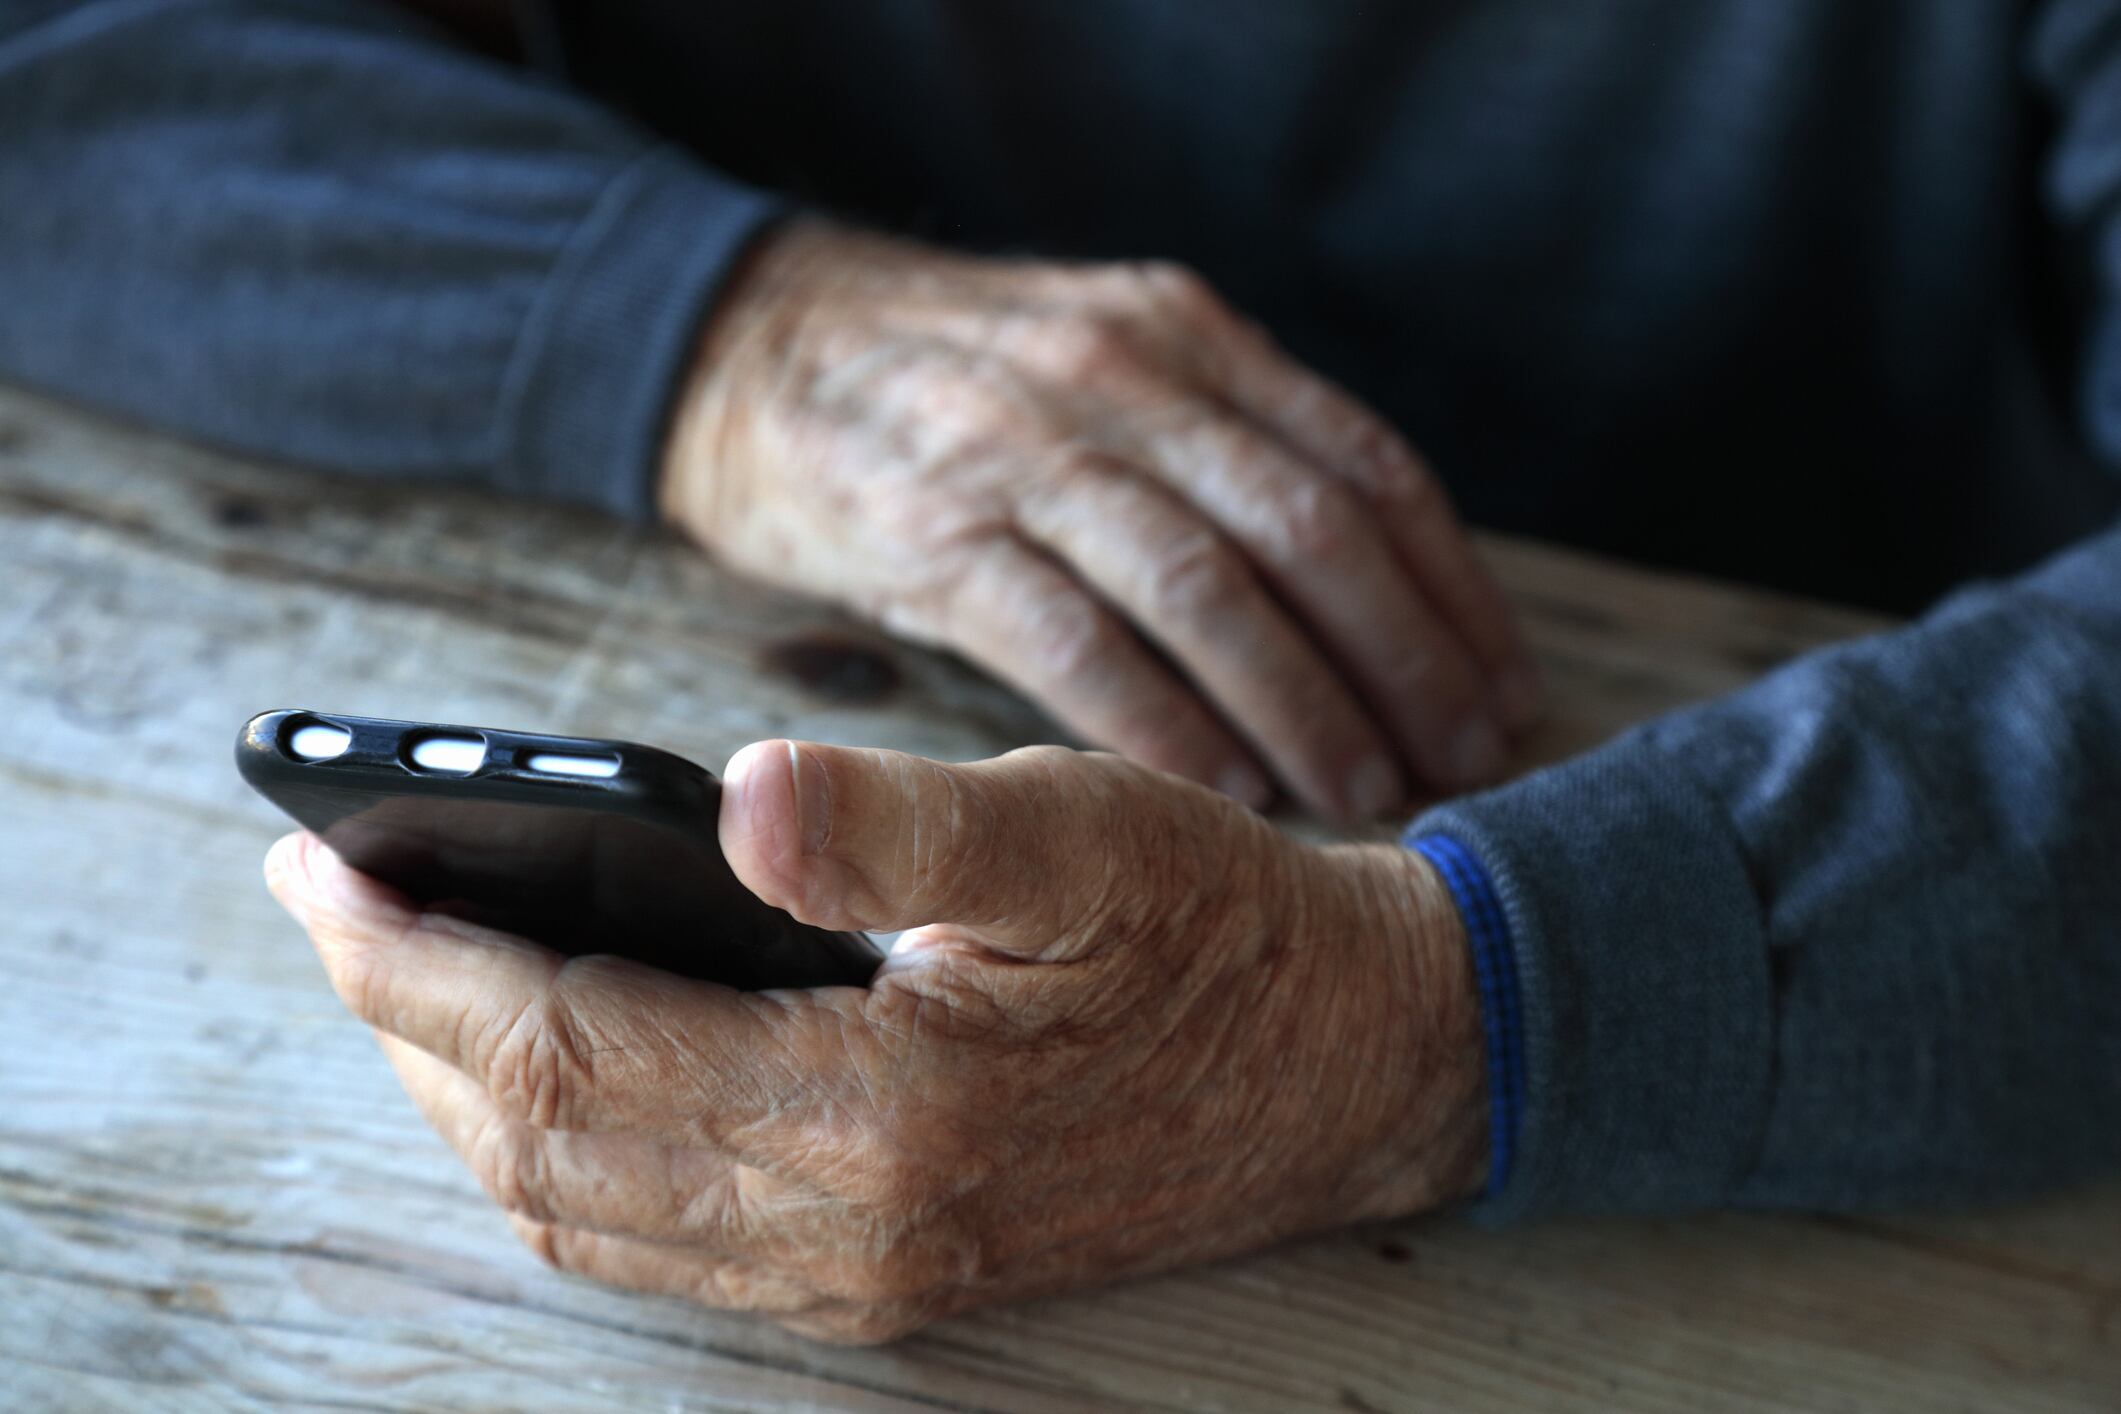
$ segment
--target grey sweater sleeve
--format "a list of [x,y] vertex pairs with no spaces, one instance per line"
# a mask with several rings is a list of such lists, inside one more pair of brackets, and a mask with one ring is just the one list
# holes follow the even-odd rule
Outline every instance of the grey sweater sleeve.
[[1482,1205],[1494,1220],[1560,1210],[1655,1210],[1734,1204],[1852,1209],[1999,1198],[2121,1165],[2121,549],[2116,531],[2013,584],[1966,592],[1912,628],[1813,655],[1726,699],[1664,718],[1580,759],[1428,813],[1414,831],[1455,837],[1485,866],[1503,906],[1517,969],[1523,1098],[1511,1180]]
[[[1480,1205],[1493,1221],[1565,1209],[1652,1210],[1731,1204],[1851,1209],[1996,1199],[2121,1167],[2121,530],[2110,530],[2011,584],[1970,589],[1907,630],[1814,654],[1732,697],[1657,721],[1586,757],[1425,815],[1410,834],[1449,836],[1471,853],[1500,901],[1516,975],[1515,1027],[1502,1027],[1518,1107],[1511,1178]],[[2087,440],[2121,462],[2121,34],[2112,0],[2061,0],[2044,8],[2030,55],[2063,118],[2048,181],[2056,220],[2077,245],[2094,309],[2080,387]]]
[[322,0],[98,0],[74,5],[0,3],[0,376],[222,444],[335,469],[471,481],[647,516],[667,403],[718,281],[773,209],[770,202],[539,77],[464,53],[389,6]]

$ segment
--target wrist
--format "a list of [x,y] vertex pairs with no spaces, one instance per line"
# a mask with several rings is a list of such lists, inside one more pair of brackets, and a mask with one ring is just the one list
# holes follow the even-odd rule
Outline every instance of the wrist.
[[1391,1116],[1374,1137],[1376,1183],[1362,1218],[1398,1217],[1478,1195],[1486,1184],[1489,1159],[1489,1103],[1481,1003],[1464,923],[1448,887],[1428,860],[1398,845],[1341,845],[1322,849],[1352,902],[1354,937],[1370,942],[1385,1013],[1377,1024],[1383,1048],[1376,1064],[1391,1083]]
[[793,218],[760,235],[742,255],[705,318],[673,402],[657,483],[656,500],[659,516],[712,550],[719,527],[735,523],[742,513],[744,453],[763,398],[771,389],[775,348],[786,348],[808,302],[802,293],[830,263],[828,252],[838,233],[824,222]]

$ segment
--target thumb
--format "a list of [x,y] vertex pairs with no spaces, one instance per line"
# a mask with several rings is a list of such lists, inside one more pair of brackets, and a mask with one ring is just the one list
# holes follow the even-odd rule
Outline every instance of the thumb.
[[1097,759],[1057,748],[1029,748],[983,762],[955,766],[901,753],[774,740],[746,746],[727,765],[719,823],[720,845],[740,880],[757,895],[805,922],[828,928],[894,930],[944,922],[977,929],[998,945],[1035,951],[1093,905],[1109,874],[1110,844],[1096,817],[1110,816],[1111,774],[1095,767]]

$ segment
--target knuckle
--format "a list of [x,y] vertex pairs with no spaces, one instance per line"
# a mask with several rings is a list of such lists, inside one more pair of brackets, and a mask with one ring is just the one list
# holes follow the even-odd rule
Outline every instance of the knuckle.
[[844,1299],[861,1304],[882,1304],[899,1298],[910,1292],[910,1284],[900,1269],[889,1261],[869,1258],[850,1264],[840,1284],[840,1294]]
[[867,1162],[861,1179],[844,1192],[854,1211],[839,1251],[846,1254],[838,1274],[837,1295],[856,1304],[892,1305],[916,1302],[941,1289],[981,1279],[992,1271],[988,1247],[966,1223],[952,1219],[950,1198],[963,1185],[942,1180],[941,1171],[950,1167],[947,1152],[941,1164],[894,1158]]
[[730,1310],[754,1311],[770,1315],[798,1315],[816,1311],[825,1301],[807,1279],[787,1269],[741,1261],[724,1261],[705,1273],[688,1294],[695,1303]]
[[868,1251],[848,1264],[840,1284],[840,1295],[858,1304],[877,1306],[909,1300],[929,1290],[935,1282],[928,1263],[923,1260],[910,1234],[900,1231],[890,1233]]
[[520,1221],[514,1224],[515,1231],[522,1244],[543,1264],[556,1270],[564,1271],[571,1270],[569,1263],[573,1245],[563,1240],[562,1229],[546,1223],[534,1221]]
[[1364,523],[1350,497],[1344,490],[1320,479],[1306,478],[1286,492],[1277,522],[1281,552],[1294,561],[1333,563],[1353,547],[1364,533]]
[[319,944],[334,991],[349,1011],[361,1020],[388,1031],[394,1031],[389,985],[391,948],[375,939],[344,928],[336,927],[320,933]]
[[570,1113],[588,1084],[587,1064],[570,1013],[548,995],[523,1008],[507,1025],[491,1048],[485,1071],[487,1088],[502,1112],[535,1129],[562,1129],[568,1127]]
[[484,1127],[470,1158],[473,1173],[492,1201],[506,1212],[543,1222],[552,1218],[547,1195],[549,1189],[546,1152],[529,1133],[502,1119]]
[[1052,743],[1040,743],[1012,749],[1002,759],[1023,764],[1049,774],[1059,774],[1074,768],[1086,757],[1086,753]]
[[931,1224],[883,1229],[852,1245],[861,1254],[842,1263],[832,1283],[834,1299],[865,1307],[916,1311],[950,1290],[993,1282],[1001,1276],[1002,1264],[990,1255],[989,1247],[945,1225]]
[[737,1250],[759,1226],[757,1199],[747,1196],[746,1185],[753,1180],[743,1175],[755,1174],[757,1170],[741,1170],[739,1175],[725,1182],[710,1184],[680,1203],[670,1218],[672,1230],[693,1241],[727,1250]]
[[933,1167],[910,1154],[902,1144],[887,1139],[862,1145],[856,1153],[849,1179],[847,1197],[862,1209],[875,1214],[878,1224],[877,1250],[901,1255],[910,1237],[912,1225],[924,1214],[938,1185]]
[[1132,370],[1139,361],[1133,334],[1126,321],[1108,313],[1089,311],[1055,321],[1047,331],[1048,355],[1066,376],[1080,379]]
[[[1397,456],[1381,451],[1366,460],[1374,469],[1376,496],[1400,515],[1417,518],[1449,512],[1448,500],[1440,481],[1430,470],[1406,454]],[[1378,442],[1388,448],[1397,446],[1396,434],[1380,428],[1376,435]]]
[[1237,554],[1211,530],[1203,529],[1182,535],[1153,556],[1145,568],[1147,599],[1163,613],[1191,616],[1216,605],[1241,592],[1248,575]]
[[1036,609],[1028,631],[1027,648],[1038,673],[1051,680],[1065,680],[1083,672],[1095,672],[1122,648],[1123,631],[1115,619],[1086,597],[1071,595],[1053,599]]
[[702,1271],[686,1293],[694,1303],[721,1309],[749,1309],[759,1304],[761,1282],[753,1271],[735,1262],[721,1262]]
[[1136,267],[1136,276],[1143,289],[1157,302],[1185,316],[1215,315],[1222,311],[1222,301],[1209,281],[1188,266],[1176,261],[1146,261]]
[[979,375],[935,380],[915,410],[929,425],[930,433],[944,445],[980,448],[1029,436],[1038,424],[1022,401],[1007,388]]
[[1387,657],[1384,667],[1390,688],[1407,700],[1419,700],[1445,719],[1454,718],[1475,696],[1469,675],[1457,670],[1447,654],[1432,639],[1415,639]]
[[337,940],[326,956],[331,983],[343,1005],[355,1016],[372,1025],[385,1025],[382,987],[383,969],[378,965],[376,949]]
[[1124,485],[1131,474],[1119,458],[1089,442],[1077,440],[1060,447],[1051,456],[1050,474],[1054,482],[1074,490],[1097,494],[1116,485]]
[[834,1283],[838,1297],[859,1304],[897,1303],[920,1297],[950,1279],[960,1264],[950,1255],[956,1243],[939,1217],[943,1192],[931,1167],[900,1157],[865,1158],[856,1177],[841,1192],[851,1208],[837,1248],[843,1254]]

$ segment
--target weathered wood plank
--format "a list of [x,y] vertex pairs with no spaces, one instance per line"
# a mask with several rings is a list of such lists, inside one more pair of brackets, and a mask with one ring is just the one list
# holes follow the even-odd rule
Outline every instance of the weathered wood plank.
[[[1054,735],[1040,715],[963,667],[721,575],[681,547],[565,512],[281,473],[111,428],[18,393],[0,391],[0,966],[0,1406],[36,1408],[414,1407],[1331,1410],[2121,1408],[2121,1190],[2110,1188],[1996,1214],[1857,1220],[1729,1215],[1670,1222],[1577,1222],[1486,1234],[1447,1218],[1337,1233],[1207,1269],[951,1322],[888,1351],[817,1348],[757,1323],[559,1278],[536,1265],[404,1101],[364,1031],[338,1008],[299,934],[262,893],[257,861],[280,824],[228,767],[234,726],[253,709],[293,703],[645,738],[715,763],[746,739],[782,733],[967,757]],[[1737,684],[1809,645],[1880,626],[1866,616],[1619,568],[1535,546],[1490,547],[1528,611],[1559,708],[1527,759],[1576,750],[1651,712]],[[824,635],[824,653],[775,652]]]

